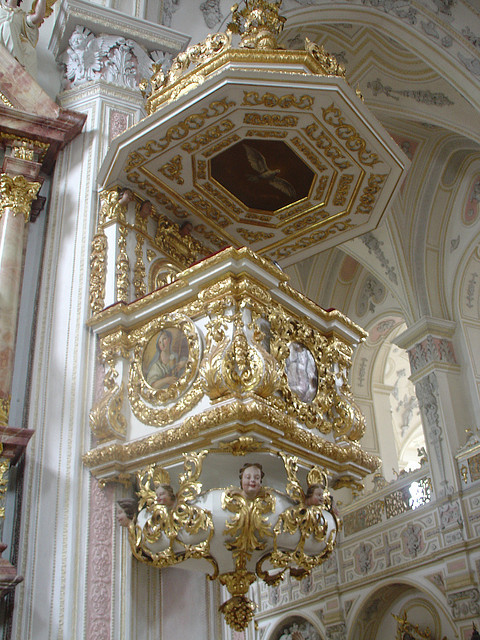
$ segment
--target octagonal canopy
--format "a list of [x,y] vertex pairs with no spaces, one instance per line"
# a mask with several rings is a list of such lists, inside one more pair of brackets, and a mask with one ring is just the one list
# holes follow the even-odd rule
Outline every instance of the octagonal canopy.
[[155,204],[160,213],[178,223],[188,220],[193,224],[193,235],[213,252],[226,246],[247,246],[285,266],[362,234],[376,227],[401,183],[409,161],[342,76],[328,75],[310,51],[256,51],[227,48],[214,56],[203,69],[195,68],[188,83],[184,82],[175,92],[171,87],[156,111],[113,140],[100,172],[99,180],[103,189],[117,185],[130,188]]

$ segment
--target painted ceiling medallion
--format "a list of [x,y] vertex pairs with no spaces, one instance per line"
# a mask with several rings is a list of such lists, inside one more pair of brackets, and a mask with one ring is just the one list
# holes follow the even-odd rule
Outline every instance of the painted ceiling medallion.
[[[345,70],[324,49],[307,40],[303,51],[277,49],[276,39],[285,19],[278,15],[278,3],[256,1],[235,12],[227,34],[216,34],[178,55],[166,77],[158,67],[149,82],[144,84],[148,117],[114,139],[99,175],[103,188],[122,183],[160,206],[168,199],[194,222],[192,235],[213,252],[224,246],[247,246],[285,266],[365,233],[376,227],[400,185],[409,161],[345,79]],[[236,33],[240,35],[238,47],[231,44]]]

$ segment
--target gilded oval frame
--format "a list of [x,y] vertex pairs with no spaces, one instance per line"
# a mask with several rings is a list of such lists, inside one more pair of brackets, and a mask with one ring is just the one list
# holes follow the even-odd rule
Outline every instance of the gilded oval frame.
[[[172,312],[156,318],[131,334],[131,339],[134,344],[134,350],[133,361],[130,367],[129,384],[129,392],[150,404],[156,406],[168,403],[176,400],[186,393],[193,383],[198,371],[201,353],[201,341],[195,324],[186,316]],[[155,350],[162,334],[170,334],[170,349],[176,354],[175,372],[171,372],[175,379],[165,386],[156,388],[156,384],[148,380],[149,374],[146,369],[152,369],[152,359],[146,352]],[[145,364],[150,360],[147,368]]]

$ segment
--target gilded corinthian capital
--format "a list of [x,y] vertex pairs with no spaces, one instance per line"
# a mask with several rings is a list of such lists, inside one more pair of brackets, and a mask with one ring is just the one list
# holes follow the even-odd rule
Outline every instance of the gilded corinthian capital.
[[14,215],[20,214],[24,216],[25,222],[29,221],[31,209],[31,204],[36,197],[41,184],[38,182],[29,182],[23,175],[11,176],[4,174],[0,174],[0,219],[6,209],[11,209]]

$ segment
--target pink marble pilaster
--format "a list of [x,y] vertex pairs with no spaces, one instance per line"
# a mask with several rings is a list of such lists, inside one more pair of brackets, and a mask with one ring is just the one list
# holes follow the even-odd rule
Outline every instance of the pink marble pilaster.
[[[0,413],[0,424],[8,424],[8,408],[12,381],[16,334],[22,279],[22,271],[26,234],[26,225],[28,221],[32,202],[35,198],[41,183],[27,180],[23,175],[9,175],[3,172],[0,176],[0,397],[3,409]],[[30,178],[32,166],[28,166],[28,173]]]
[[103,490],[96,479],[92,479],[90,495],[89,551],[87,587],[86,640],[111,640],[111,633],[113,560],[113,528],[114,514],[113,491],[111,485]]

